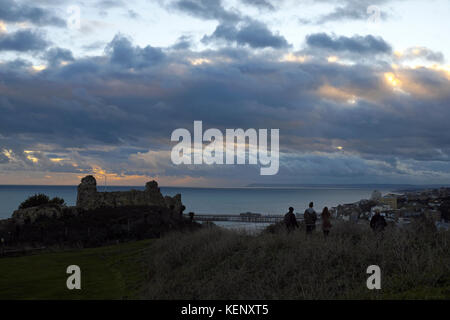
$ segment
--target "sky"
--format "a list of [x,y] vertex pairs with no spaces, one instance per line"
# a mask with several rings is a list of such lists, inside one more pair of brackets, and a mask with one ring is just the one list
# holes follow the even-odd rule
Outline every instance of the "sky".
[[[0,184],[75,185],[88,173],[113,185],[141,185],[155,178],[162,186],[225,187],[243,186],[253,183],[308,184],[359,184],[388,183],[411,184],[450,184],[450,43],[449,38],[450,4],[448,0],[415,1],[399,0],[131,0],[102,0],[80,1],[56,0],[0,0]],[[174,165],[170,156],[172,148],[171,133],[179,127],[192,131],[195,120],[203,121],[203,128],[280,129],[280,170],[275,176],[261,176],[259,165]]]

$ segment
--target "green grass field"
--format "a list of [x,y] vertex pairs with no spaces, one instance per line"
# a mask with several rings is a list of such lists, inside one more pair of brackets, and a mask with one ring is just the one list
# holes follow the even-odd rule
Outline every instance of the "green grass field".
[[[149,245],[152,240],[145,240],[106,247],[68,251],[59,253],[45,253],[27,256],[6,258],[0,258],[0,300],[13,299],[135,299],[141,296],[141,287],[145,279],[146,270],[145,262],[142,258],[142,254]],[[81,290],[68,290],[66,286],[67,275],[66,268],[70,265],[78,265],[81,269]]]

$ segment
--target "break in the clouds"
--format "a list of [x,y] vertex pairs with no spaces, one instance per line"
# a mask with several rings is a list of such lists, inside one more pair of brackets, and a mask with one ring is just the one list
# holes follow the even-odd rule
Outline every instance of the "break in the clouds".
[[[99,1],[81,5],[81,30],[67,30],[51,24],[38,23],[34,16],[24,15],[12,19],[0,18],[0,183],[77,183],[80,176],[91,173],[109,176],[109,182],[121,184],[140,184],[153,177],[163,184],[186,185],[234,186],[258,182],[284,183],[450,183],[450,137],[448,129],[450,89],[449,49],[444,41],[433,42],[433,37],[419,36],[429,31],[395,38],[395,28],[384,27],[390,19],[380,21],[379,32],[341,25],[341,20],[328,20],[335,26],[328,32],[319,25],[299,25],[297,8],[289,1],[228,1],[174,0],[149,3],[137,0],[132,3],[117,1]],[[280,173],[269,180],[260,176],[257,166],[173,165],[170,160],[171,132],[179,127],[192,130],[194,120],[202,120],[205,128],[280,129]],[[318,6],[326,5],[326,10],[319,10],[311,3],[310,18],[316,20],[354,2],[344,1],[334,5],[322,0]],[[33,6],[50,15],[65,8],[60,1],[57,8],[48,1],[37,1]],[[14,1],[14,7],[25,8],[32,6],[28,2]],[[377,1],[377,5],[394,5],[398,2]],[[87,33],[84,25],[97,26]],[[140,16],[127,14],[131,10]]]

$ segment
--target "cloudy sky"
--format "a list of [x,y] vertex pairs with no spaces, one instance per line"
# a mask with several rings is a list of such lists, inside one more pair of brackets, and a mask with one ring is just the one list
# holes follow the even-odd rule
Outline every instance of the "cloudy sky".
[[[385,183],[450,184],[450,48],[449,36],[450,6],[448,0],[415,1],[389,0],[277,0],[94,0],[90,1],[38,0],[32,1],[0,0],[0,184],[77,184],[83,175],[107,176],[110,185],[141,185],[151,179],[157,179],[161,185],[199,186],[242,186],[251,183]],[[206,165],[176,166],[170,161],[171,133],[177,128],[193,129],[193,120],[202,120],[204,128],[255,128],[280,128],[280,170],[276,176],[261,176],[258,165]]]

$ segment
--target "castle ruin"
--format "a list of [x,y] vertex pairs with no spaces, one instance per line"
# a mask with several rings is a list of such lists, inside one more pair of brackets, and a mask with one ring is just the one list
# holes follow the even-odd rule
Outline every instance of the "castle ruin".
[[83,178],[78,186],[78,190],[76,207],[81,209],[90,210],[102,207],[113,207],[136,206],[156,206],[169,208],[176,212],[180,212],[182,206],[180,193],[173,197],[162,195],[156,181],[147,182],[144,191],[135,190],[111,192],[101,192],[97,191],[97,183],[95,177],[90,175]]
[[21,226],[28,220],[32,223],[39,217],[44,216],[56,218],[62,216],[63,212],[69,212],[77,216],[80,210],[92,210],[101,208],[137,207],[141,206],[145,207],[152,206],[171,209],[172,217],[181,217],[183,207],[180,193],[172,197],[162,195],[156,181],[152,181],[147,183],[144,191],[135,190],[114,192],[98,192],[96,180],[94,176],[90,175],[83,178],[78,186],[77,202],[75,207],[67,207],[59,205],[42,205],[21,209],[15,210],[12,215],[12,219]]

